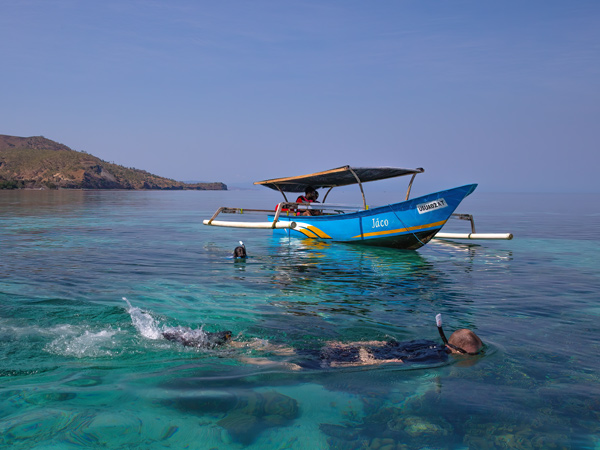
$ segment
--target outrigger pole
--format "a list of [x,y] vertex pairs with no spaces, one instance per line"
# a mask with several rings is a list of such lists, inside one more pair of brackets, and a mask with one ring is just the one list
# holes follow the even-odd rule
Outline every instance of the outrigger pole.
[[460,214],[452,214],[451,216],[461,220],[468,220],[471,224],[471,233],[448,233],[438,232],[433,238],[448,239],[458,239],[481,240],[510,240],[514,237],[512,233],[476,233],[473,216],[470,214]]
[[214,219],[221,213],[236,213],[243,214],[244,212],[271,212],[266,210],[220,207],[209,220],[204,220],[203,224],[207,225],[224,227],[241,228],[266,229],[292,229],[296,227],[296,222],[291,221],[281,222],[278,221],[284,205],[287,203],[283,202],[278,204],[273,222],[243,222],[221,221],[215,221]]
[[461,233],[438,233],[433,237],[436,239],[458,239],[481,240],[511,240],[513,237],[512,233],[467,233],[469,234]]
[[243,222],[221,221],[213,221],[209,223],[209,220],[204,220],[202,224],[221,227],[242,228],[265,229],[283,229],[290,228],[292,229],[296,227],[296,222],[276,222],[275,227],[272,222]]

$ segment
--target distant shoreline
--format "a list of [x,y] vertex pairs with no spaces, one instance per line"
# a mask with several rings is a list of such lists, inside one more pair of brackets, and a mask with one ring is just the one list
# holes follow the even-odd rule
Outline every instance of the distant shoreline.
[[75,151],[64,145],[41,136],[21,137],[0,134],[0,190],[71,190],[75,189],[94,190],[229,190],[223,182],[208,182],[188,183],[158,176],[146,171],[105,161],[84,151]]

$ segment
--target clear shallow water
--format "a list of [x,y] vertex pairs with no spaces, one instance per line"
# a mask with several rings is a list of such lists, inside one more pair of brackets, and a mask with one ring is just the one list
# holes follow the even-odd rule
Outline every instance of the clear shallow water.
[[[478,231],[515,233],[515,240],[471,245],[434,242],[415,252],[280,239],[266,232],[209,228],[200,224],[219,206],[256,206],[262,192],[0,192],[0,448],[259,448],[263,449],[366,448],[600,448],[599,318],[600,266],[600,208],[592,195],[496,195],[476,193],[465,201],[461,211],[475,213]],[[186,348],[159,338],[155,332],[165,327],[187,326],[208,331],[231,330],[245,342],[261,341],[303,349],[318,349],[328,341],[438,339],[434,316],[443,313],[446,331],[464,327],[475,329],[487,345],[486,355],[467,361],[453,358],[441,366],[396,365],[295,371],[285,364],[295,358],[247,348],[203,350]],[[241,238],[252,256],[247,262],[234,262],[229,255]],[[265,358],[280,364],[254,365],[243,360]],[[451,227],[464,230],[467,224],[458,222]]]

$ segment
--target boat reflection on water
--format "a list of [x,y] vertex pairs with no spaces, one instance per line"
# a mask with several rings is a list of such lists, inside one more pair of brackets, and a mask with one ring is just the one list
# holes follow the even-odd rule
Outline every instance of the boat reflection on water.
[[[475,267],[483,265],[492,271],[503,272],[507,263],[513,258],[511,252],[469,244],[440,243],[430,246],[426,252],[357,246],[306,239],[291,240],[287,238],[272,238],[268,250],[272,257],[262,263],[263,269],[269,273],[272,287],[276,287],[279,294],[260,307],[264,312],[261,324],[262,332],[271,328],[285,331],[291,340],[309,338],[338,339],[349,331],[351,338],[368,339],[375,335],[382,337],[389,335],[402,339],[435,338],[435,330],[432,326],[432,318],[439,312],[460,318],[460,326],[466,328],[477,327],[472,318],[473,308],[479,297],[464,282],[466,274],[470,278]],[[286,317],[284,326],[281,322],[282,312]]]
[[[298,291],[315,290],[343,294],[365,294],[374,289],[386,288],[395,289],[400,288],[405,289],[415,287],[411,281],[418,277],[425,277],[433,281],[443,274],[431,272],[432,264],[422,254],[413,251],[345,245],[309,239],[297,240],[292,239],[291,245],[280,245],[277,249],[272,264],[274,282],[283,290]],[[281,240],[281,244],[289,242],[287,238]],[[391,272],[396,276],[392,279],[388,278]]]
[[[440,301],[441,291],[454,297],[452,281],[437,263],[417,252],[329,243],[315,240],[302,240],[286,245],[288,239],[283,239],[274,250],[274,256],[269,263],[272,283],[277,287],[281,295],[269,305],[285,309],[287,315],[318,317],[322,320],[339,322],[344,317],[344,327],[365,327],[385,333],[396,332],[398,315],[389,313],[405,310],[414,315],[430,314]],[[320,333],[327,329],[327,336],[335,335],[337,331],[330,323],[320,325]],[[311,327],[310,323],[292,325],[289,320],[285,327],[301,330],[303,326]]]
[[488,245],[484,246],[479,244],[475,244],[470,242],[460,242],[444,239],[435,239],[430,243],[435,250],[446,251],[466,257],[465,260],[472,262],[477,258],[493,261],[494,260],[499,263],[512,261],[513,257],[513,253],[512,250],[508,250],[494,249]]

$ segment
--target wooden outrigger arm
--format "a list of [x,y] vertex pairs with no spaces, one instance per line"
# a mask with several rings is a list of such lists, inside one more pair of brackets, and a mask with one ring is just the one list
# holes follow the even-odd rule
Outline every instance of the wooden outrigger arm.
[[204,225],[239,228],[270,229],[283,229],[290,228],[292,229],[296,227],[296,222],[291,221],[287,222],[279,222],[279,217],[282,211],[283,207],[287,205],[286,201],[278,204],[275,214],[274,220],[271,222],[248,222],[226,221],[216,221],[215,219],[220,213],[240,214],[244,214],[244,212],[249,212],[272,213],[272,211],[266,210],[220,207],[210,219],[202,221]]
[[212,221],[210,224],[208,220],[203,220],[204,225],[208,225],[222,227],[242,228],[265,229],[275,229],[296,228],[296,222],[276,222],[274,227],[272,222],[244,222],[222,221]]
[[471,224],[471,233],[448,233],[438,232],[434,238],[447,239],[459,239],[482,240],[494,240],[492,239],[501,240],[509,240],[513,238],[513,233],[476,233],[473,216],[470,214],[452,214],[452,217],[462,220],[468,220]]

